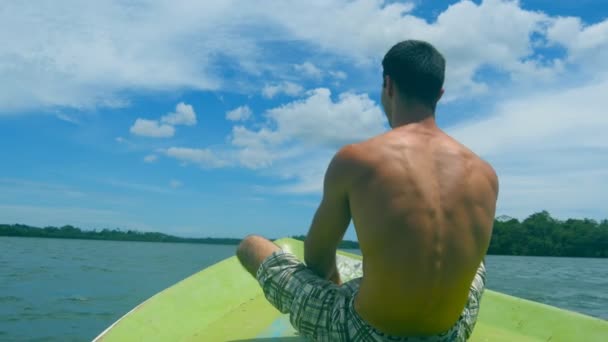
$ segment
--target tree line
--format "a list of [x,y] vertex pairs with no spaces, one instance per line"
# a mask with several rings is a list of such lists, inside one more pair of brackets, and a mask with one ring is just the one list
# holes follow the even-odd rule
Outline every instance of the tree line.
[[546,210],[538,213],[533,214],[521,222],[516,219],[508,217],[501,217],[495,220],[491,242],[488,254],[509,255],[552,256],[587,257],[608,257],[608,220],[604,219],[600,222],[592,219],[574,219],[560,220],[553,218]]
[[179,237],[157,232],[143,232],[132,230],[128,230],[124,231],[120,229],[85,230],[69,225],[58,227],[47,227],[41,228],[18,224],[9,225],[5,224],[0,224],[0,236],[27,237],[57,238],[74,239],[99,240],[126,241],[161,242],[193,243],[237,245],[241,239],[231,238],[189,238]]
[[[557,256],[578,257],[608,257],[608,220],[597,221],[590,219],[575,219],[559,220],[552,217],[546,210],[531,215],[522,221],[506,216],[502,216],[495,219],[488,254],[495,255]],[[351,241],[342,241],[339,248],[359,249],[358,243]],[[293,238],[304,240],[306,236],[300,235]]]
[[[531,215],[522,221],[506,216],[496,218],[488,254],[499,255],[557,256],[580,257],[608,257],[608,220],[576,219],[559,220],[552,217],[546,210]],[[104,240],[129,241],[174,242],[237,245],[241,240],[234,238],[184,238],[156,232],[141,232],[132,230],[108,229],[87,231],[71,226],[38,228],[20,224],[10,225],[0,225],[0,236],[42,237],[57,238]],[[348,249],[358,249],[359,245],[356,241],[341,241],[339,248]],[[304,241],[305,235],[294,236],[292,237]]]

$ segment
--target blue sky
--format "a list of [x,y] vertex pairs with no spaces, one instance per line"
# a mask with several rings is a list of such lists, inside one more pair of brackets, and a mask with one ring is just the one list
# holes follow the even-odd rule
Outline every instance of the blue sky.
[[[607,218],[608,120],[608,5],[601,1],[452,1],[444,2],[360,0],[234,2],[166,1],[107,1],[97,4],[66,0],[50,3],[6,2],[0,16],[0,216],[0,223],[23,223],[41,226],[71,224],[86,228],[115,228],[158,231],[185,236],[242,236],[254,232],[273,237],[305,233],[318,203],[324,170],[331,156],[342,145],[365,139],[388,129],[379,104],[382,56],[395,42],[411,38],[427,40],[443,52],[447,60],[446,94],[436,114],[440,126],[494,165],[502,182],[497,214],[521,218],[545,208],[558,218],[578,217]],[[352,228],[346,238],[355,238]]]

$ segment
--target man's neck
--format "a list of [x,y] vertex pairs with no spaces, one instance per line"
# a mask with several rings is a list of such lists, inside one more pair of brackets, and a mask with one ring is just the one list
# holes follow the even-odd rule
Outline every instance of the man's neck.
[[421,110],[419,111],[406,111],[397,112],[397,115],[393,116],[391,121],[391,127],[394,129],[406,126],[414,126],[423,127],[431,129],[437,127],[434,113],[427,110]]

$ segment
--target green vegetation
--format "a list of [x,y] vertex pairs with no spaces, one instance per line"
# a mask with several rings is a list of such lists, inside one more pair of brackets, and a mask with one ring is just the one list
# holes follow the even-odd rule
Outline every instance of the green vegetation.
[[[522,221],[505,216],[497,218],[494,223],[493,232],[488,254],[499,255],[557,256],[578,257],[608,257],[608,219],[600,222],[589,219],[570,219],[563,221],[552,218],[548,212],[544,211],[534,214]],[[343,241],[339,248],[359,248],[358,243],[350,241]],[[294,238],[303,240],[306,236],[295,236]]]
[[600,222],[590,219],[570,219],[563,221],[552,218],[548,212],[543,211],[530,216],[521,222],[515,219],[507,217],[502,217],[495,220],[491,243],[488,254],[507,255],[553,256],[588,257],[608,257],[608,220],[604,219]]
[[[608,219],[600,222],[589,219],[570,219],[563,221],[552,218],[548,212],[544,211],[534,214],[522,221],[504,216],[495,219],[492,238],[488,254],[507,255],[554,256],[585,257],[608,257]],[[183,238],[160,233],[102,229],[101,231],[84,231],[73,226],[37,228],[24,225],[0,225],[0,236],[41,237],[102,240],[163,242],[203,243],[208,244],[226,244],[235,245],[239,243],[241,239],[229,238]],[[345,249],[354,249],[359,248],[358,243],[353,241],[342,241],[339,247]],[[301,240],[305,240],[304,234],[292,237]]]
[[[343,249],[359,249],[359,243],[355,241],[354,241],[345,240],[341,241],[338,247],[338,248]],[[291,238],[298,240],[303,241],[307,238],[305,235],[298,235],[296,236],[292,236]]]
[[0,224],[0,236],[34,237],[53,238],[79,239],[96,240],[131,241],[160,242],[194,243],[215,244],[224,244],[235,245],[239,243],[241,239],[229,238],[186,238],[173,236],[161,233],[149,232],[142,232],[130,230],[124,231],[117,229],[109,230],[109,229],[86,231],[69,225],[58,228],[56,227],[50,227],[40,228],[17,224],[13,225],[4,225]]

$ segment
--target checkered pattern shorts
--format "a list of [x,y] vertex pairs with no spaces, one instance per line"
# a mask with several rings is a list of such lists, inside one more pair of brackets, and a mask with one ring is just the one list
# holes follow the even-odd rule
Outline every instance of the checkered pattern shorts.
[[316,275],[292,254],[278,250],[266,259],[257,271],[257,278],[268,301],[281,312],[290,314],[290,322],[300,334],[316,341],[407,341],[411,342],[466,341],[471,334],[477,319],[480,301],[485,285],[485,267],[482,261],[471,286],[468,301],[456,324],[446,332],[434,336],[420,337],[400,337],[384,334],[365,322],[354,309],[354,299],[359,287],[361,278],[355,278],[339,286]]

